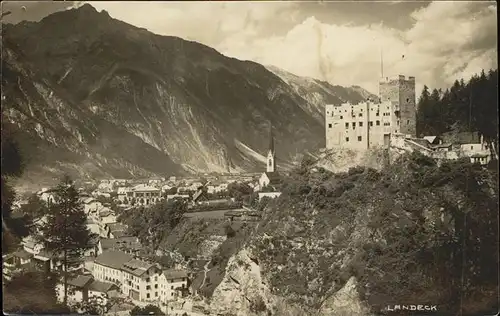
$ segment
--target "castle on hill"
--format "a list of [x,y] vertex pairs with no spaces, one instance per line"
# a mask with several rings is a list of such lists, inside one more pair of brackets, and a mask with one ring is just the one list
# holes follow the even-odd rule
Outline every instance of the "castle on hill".
[[379,83],[379,100],[369,100],[356,104],[345,103],[340,105],[326,104],[325,109],[326,149],[345,148],[360,150],[365,150],[372,147],[389,147],[391,136],[398,134],[410,137],[415,137],[416,131],[416,110],[415,77],[410,76],[407,80],[403,74],[394,78],[384,77]]

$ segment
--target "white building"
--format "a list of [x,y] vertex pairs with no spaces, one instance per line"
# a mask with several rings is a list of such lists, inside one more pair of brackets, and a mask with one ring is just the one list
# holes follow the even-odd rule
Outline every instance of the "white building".
[[131,192],[131,188],[127,187],[119,187],[117,190],[117,196],[118,200],[122,203],[126,200],[129,192]]
[[165,303],[174,300],[179,296],[182,289],[187,289],[187,281],[188,277],[186,272],[183,270],[168,269],[170,270],[164,270],[160,277],[160,289],[161,301]]
[[281,194],[281,192],[259,192],[258,195],[259,201],[263,199],[261,198],[267,197],[273,199],[279,197]]
[[379,83],[379,100],[370,100],[356,104],[345,103],[341,105],[328,104],[325,106],[326,148],[347,148],[357,150],[364,150],[374,147],[389,147],[391,134],[401,134],[415,137],[416,115],[415,78],[410,76],[407,80],[402,74],[394,78],[384,78]]
[[151,263],[136,259],[132,255],[117,251],[108,251],[101,254],[95,261],[93,267],[93,274],[96,280],[107,282],[112,282],[118,285],[123,294],[135,300],[146,302],[159,301],[164,301],[176,298],[173,294],[177,288],[185,288],[187,285],[187,274],[182,271],[172,271],[168,270],[166,274],[160,268],[157,264]]
[[55,202],[55,189],[43,188],[37,193],[37,194],[41,200],[47,203],[48,204],[50,204]]
[[157,188],[141,184],[136,186],[132,189],[133,195],[134,200],[135,198],[136,204],[146,206],[154,204],[158,202],[162,199],[161,190]]

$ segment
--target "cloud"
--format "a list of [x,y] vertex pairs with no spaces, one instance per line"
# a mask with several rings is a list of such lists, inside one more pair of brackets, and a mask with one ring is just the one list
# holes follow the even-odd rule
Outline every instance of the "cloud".
[[246,38],[253,38],[261,33],[266,33],[265,25],[273,22],[277,23],[290,18],[286,13],[288,9],[297,5],[293,3],[281,3],[217,2],[208,1],[204,2],[125,2],[121,3],[113,2],[87,2],[98,10],[106,10],[114,18],[121,20],[139,27],[143,27],[159,35],[175,36],[199,42],[217,49],[219,44],[227,38],[238,35]]
[[[208,2],[89,2],[98,10],[104,9],[113,17],[162,35],[170,35],[196,41],[212,47],[228,56],[246,60],[251,60],[267,65],[273,65],[299,75],[313,77],[341,85],[360,85],[376,93],[381,70],[380,59],[383,51],[384,75],[402,74],[416,77],[418,91],[425,84],[432,88],[444,88],[452,84],[455,79],[462,78],[466,79],[484,69],[496,68],[498,64],[497,55],[497,25],[496,2],[434,2],[405,16],[413,21],[413,26],[405,30],[396,30],[381,24],[366,25],[325,22],[313,16],[314,10],[306,17],[299,3],[291,2]],[[327,10],[324,6],[318,5],[316,10]],[[328,9],[336,10],[333,3]]]
[[307,19],[283,36],[258,39],[250,45],[232,45],[230,39],[220,45],[224,53],[231,56],[277,66],[296,74],[327,80],[334,84],[347,85],[358,84],[374,92],[378,91],[377,84],[380,74],[380,56],[383,51],[384,75],[402,74],[416,76],[418,91],[425,84],[431,87],[442,88],[450,86],[457,77],[466,79],[484,69],[496,68],[498,64],[496,48],[497,26],[495,4],[463,2],[435,2],[424,8],[413,13],[414,25],[409,30],[399,31],[379,25],[358,26],[325,24],[312,17]]

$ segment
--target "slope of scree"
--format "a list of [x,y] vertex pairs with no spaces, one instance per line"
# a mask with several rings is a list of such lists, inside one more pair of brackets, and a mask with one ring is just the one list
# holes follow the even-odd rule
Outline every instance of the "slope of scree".
[[[122,163],[113,163],[114,169],[100,162],[103,166],[98,165],[93,157],[88,164],[76,163],[72,164],[86,173],[96,165],[113,176],[124,173],[148,173],[165,174],[178,172],[180,168],[190,171],[211,171],[242,170],[253,171],[262,167],[249,151],[265,154],[268,141],[268,125],[272,121],[279,159],[286,163],[298,152],[313,150],[323,146],[323,121],[319,122],[307,104],[311,103],[295,92],[288,84],[259,64],[226,57],[209,47],[172,36],[160,36],[111,18],[105,11],[98,12],[88,4],[79,8],[55,13],[36,23],[24,22],[14,25],[4,25],[4,49],[11,51],[6,61],[7,67],[23,70],[22,81],[35,87],[10,98],[11,105],[36,114],[45,133],[45,125],[58,124],[78,138],[80,133],[84,143],[92,143],[85,148],[90,156],[100,155],[101,160],[123,159]],[[50,146],[57,142],[61,150],[75,152],[67,143],[72,141],[70,135],[55,133]],[[9,120],[19,125],[20,109],[9,111]],[[349,91],[353,101],[359,99],[360,93]],[[16,75],[7,84],[16,86]],[[33,126],[28,126],[27,133],[35,133]],[[250,151],[243,150],[237,144],[244,144]],[[152,156],[148,158],[143,147],[150,151]],[[63,115],[71,116],[73,120],[61,119]],[[105,153],[99,152],[100,147],[109,148]],[[131,155],[145,158],[132,160]],[[59,168],[53,164],[49,168]]]

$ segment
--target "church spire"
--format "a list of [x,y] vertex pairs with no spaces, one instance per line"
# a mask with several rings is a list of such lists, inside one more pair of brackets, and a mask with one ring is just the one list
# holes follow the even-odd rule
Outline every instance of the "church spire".
[[274,140],[273,131],[271,123],[270,124],[270,128],[269,145],[269,152],[270,152],[274,155],[275,150],[274,147]]
[[274,139],[272,127],[271,122],[270,125],[270,137],[269,142],[270,140],[269,146],[269,150],[267,156],[267,162],[266,171],[269,172],[275,172],[276,170],[276,163],[274,143]]

